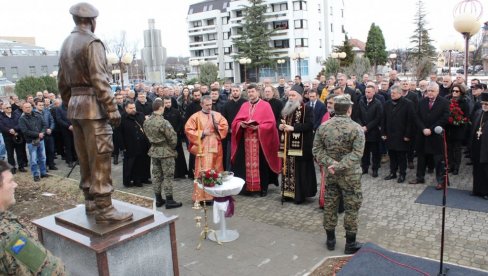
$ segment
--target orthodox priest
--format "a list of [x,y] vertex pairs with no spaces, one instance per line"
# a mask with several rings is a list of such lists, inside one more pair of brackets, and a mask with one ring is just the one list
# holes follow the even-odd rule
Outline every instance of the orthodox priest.
[[313,135],[313,111],[311,107],[303,104],[302,98],[303,88],[295,84],[289,92],[288,99],[281,113],[283,117],[279,126],[280,134],[280,155],[283,156],[282,186],[284,199],[293,200],[295,204],[299,204],[305,201],[305,197],[312,197],[316,195],[317,189],[317,184],[314,164],[312,151]]
[[277,175],[281,169],[281,162],[277,155],[279,144],[278,133],[275,118],[271,107],[269,103],[260,99],[256,84],[249,84],[247,90],[249,101],[244,103],[241,107],[232,124],[231,149],[231,163],[235,175],[246,180],[244,192],[260,192],[261,196],[267,196],[268,186],[271,183],[278,184]]
[[[212,99],[207,95],[202,97],[201,103],[202,110],[192,115],[185,124],[185,130],[189,143],[189,151],[196,156],[195,165],[194,172],[196,178],[200,176],[200,172],[212,169],[218,172],[223,172],[223,158],[222,139],[227,136],[228,128],[228,124],[226,119],[218,112],[212,110]],[[195,183],[192,198],[193,202],[209,201],[214,198],[200,190]]]
[[472,127],[471,144],[471,159],[473,163],[473,190],[472,195],[481,197],[488,200],[488,123],[487,125],[488,117],[488,93],[484,92],[480,96],[481,109],[475,115]]

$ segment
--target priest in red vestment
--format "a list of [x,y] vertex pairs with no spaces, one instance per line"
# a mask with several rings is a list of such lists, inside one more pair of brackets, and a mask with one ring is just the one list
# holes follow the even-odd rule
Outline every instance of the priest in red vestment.
[[263,100],[259,99],[259,93],[255,84],[250,84],[247,88],[248,97],[249,101],[244,103],[241,107],[232,124],[231,139],[231,164],[234,175],[243,178],[246,182],[244,192],[260,192],[260,196],[267,196],[268,185],[272,183],[278,185],[277,175],[281,170],[281,161],[278,156],[279,144],[278,132],[274,115],[271,107],[269,103]]

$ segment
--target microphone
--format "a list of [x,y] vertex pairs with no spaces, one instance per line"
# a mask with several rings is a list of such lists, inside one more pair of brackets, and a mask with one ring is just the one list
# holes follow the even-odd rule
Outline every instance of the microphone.
[[441,126],[436,126],[434,129],[434,131],[435,133],[440,135],[441,134],[445,131],[444,130]]

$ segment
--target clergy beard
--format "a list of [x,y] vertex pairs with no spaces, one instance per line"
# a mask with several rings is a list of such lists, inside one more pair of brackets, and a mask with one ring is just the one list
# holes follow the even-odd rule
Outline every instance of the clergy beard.
[[288,100],[283,108],[281,113],[283,116],[287,116],[291,114],[300,106],[300,101],[296,100],[295,101],[289,100]]

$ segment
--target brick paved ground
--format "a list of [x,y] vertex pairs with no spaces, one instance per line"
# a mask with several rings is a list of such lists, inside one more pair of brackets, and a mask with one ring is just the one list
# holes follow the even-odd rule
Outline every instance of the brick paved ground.
[[[175,210],[159,210],[167,214],[180,216],[177,225],[178,251],[181,271],[182,275],[257,275],[301,275],[325,256],[342,255],[344,240],[339,238],[336,251],[328,252],[324,246],[325,235],[322,225],[322,212],[318,207],[317,198],[309,199],[305,204],[299,205],[288,203],[281,205],[279,187],[271,186],[267,197],[263,198],[256,196],[236,196],[236,216],[229,220],[229,227],[238,229],[241,236],[238,240],[221,246],[209,241],[204,241],[202,250],[196,252],[199,230],[195,228],[193,217],[197,214],[191,209],[191,196],[192,184],[190,180],[177,180],[174,186],[174,198],[183,202],[183,207]],[[364,199],[360,213],[359,240],[372,242],[388,249],[429,258],[439,259],[441,215],[441,207],[413,203],[418,195],[425,189],[426,185],[399,184],[394,181],[384,181],[383,177],[387,175],[386,163],[380,171],[380,177],[374,179],[369,175],[363,176],[362,183]],[[486,213],[455,209],[447,209],[445,261],[488,270],[488,222]],[[146,185],[142,188],[123,188],[121,177],[122,163],[113,167],[114,184],[117,189],[141,195],[152,197],[152,185]],[[471,166],[462,166],[459,176],[451,176],[451,187],[470,190],[472,185]],[[65,175],[68,169],[58,160],[61,170],[52,173]],[[426,182],[433,186],[433,174],[426,176]],[[345,236],[342,226],[337,228],[338,237]],[[407,181],[415,176],[415,171],[408,170]],[[79,172],[76,168],[71,178],[79,178]],[[342,215],[338,223],[342,225]],[[439,200],[443,197],[439,191]]]

